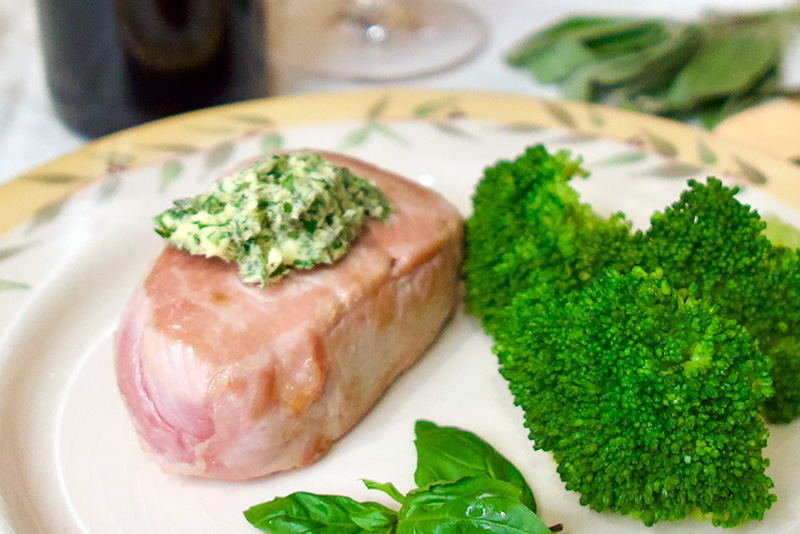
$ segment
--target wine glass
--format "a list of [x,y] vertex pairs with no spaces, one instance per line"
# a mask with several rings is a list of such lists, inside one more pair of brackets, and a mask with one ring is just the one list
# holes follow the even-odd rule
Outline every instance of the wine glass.
[[326,77],[361,81],[402,80],[439,72],[456,66],[475,56],[487,42],[487,29],[482,20],[471,10],[450,0],[285,0],[281,3],[278,23],[273,25],[272,54],[278,63]]

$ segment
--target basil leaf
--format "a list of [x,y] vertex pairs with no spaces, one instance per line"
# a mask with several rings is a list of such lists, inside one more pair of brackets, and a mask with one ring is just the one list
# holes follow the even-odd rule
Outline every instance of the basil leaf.
[[392,483],[379,483],[366,479],[362,479],[362,481],[368,489],[372,489],[380,491],[386,494],[394,500],[402,505],[406,499]]
[[390,534],[394,532],[397,520],[397,513],[380,504],[372,502],[361,503],[347,497],[330,495],[316,495],[303,492],[299,492],[254,506],[244,512],[246,519],[255,527],[265,532],[276,534],[289,533],[298,534],[302,533],[327,534],[357,534],[361,533],[380,534]]
[[518,499],[532,511],[536,511],[536,503],[531,489],[518,469],[484,440],[469,432],[453,427],[440,427],[428,421],[417,421],[415,428],[416,438],[415,442],[418,458],[418,463],[414,476],[416,484],[420,487],[442,481],[454,481],[466,476],[484,476],[507,482],[514,486],[520,494]]
[[436,483],[429,486],[411,491],[407,496],[407,501],[399,511],[397,534],[462,534],[491,532],[495,534],[550,534],[550,530],[533,511],[519,501],[519,489],[509,483],[489,477],[481,476],[463,478],[457,481]]

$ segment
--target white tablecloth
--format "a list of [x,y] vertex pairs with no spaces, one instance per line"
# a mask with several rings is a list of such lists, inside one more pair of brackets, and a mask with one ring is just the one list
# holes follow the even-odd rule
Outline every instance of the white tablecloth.
[[[546,26],[567,15],[579,13],[623,13],[677,17],[689,19],[706,10],[753,10],[788,4],[773,0],[666,0],[650,3],[639,0],[608,0],[601,2],[582,0],[462,0],[486,21],[490,34],[488,46],[473,60],[451,71],[398,84],[406,87],[472,89],[519,92],[540,96],[559,96],[554,88],[541,86],[526,74],[507,67],[501,59],[509,48],[532,30]],[[13,178],[17,174],[80,146],[86,139],[70,131],[59,122],[53,111],[45,84],[37,22],[35,0],[0,0],[0,183]],[[279,68],[276,74],[276,94],[294,94],[343,90],[367,85],[316,78]]]

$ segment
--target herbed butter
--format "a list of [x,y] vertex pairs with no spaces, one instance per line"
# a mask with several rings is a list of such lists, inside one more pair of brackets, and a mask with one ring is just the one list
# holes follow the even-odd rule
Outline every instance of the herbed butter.
[[155,230],[171,244],[190,253],[238,262],[241,280],[263,287],[293,270],[310,269],[319,264],[330,264],[343,256],[364,227],[367,218],[373,217],[385,220],[391,211],[388,201],[374,184],[355,175],[346,168],[334,166],[317,154],[304,152],[276,155],[212,184],[209,189],[193,198],[177,199],[172,207],[155,217]]

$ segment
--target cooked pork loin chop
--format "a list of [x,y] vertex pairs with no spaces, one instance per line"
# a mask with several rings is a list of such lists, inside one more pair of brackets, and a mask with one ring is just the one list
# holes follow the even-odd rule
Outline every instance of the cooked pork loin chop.
[[312,463],[364,416],[397,375],[416,362],[435,338],[455,306],[462,241],[462,220],[456,210],[437,194],[389,172],[342,155],[322,153],[333,165],[349,167],[356,175],[374,181],[395,208],[387,224],[373,219],[345,257],[335,264],[293,274],[263,289],[240,281],[236,265],[167,247],[127,306],[117,333],[115,358],[118,386],[145,449],[150,451],[167,472],[222,479],[248,479]]

